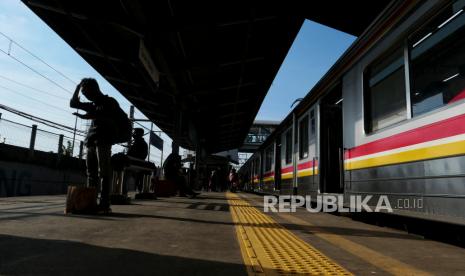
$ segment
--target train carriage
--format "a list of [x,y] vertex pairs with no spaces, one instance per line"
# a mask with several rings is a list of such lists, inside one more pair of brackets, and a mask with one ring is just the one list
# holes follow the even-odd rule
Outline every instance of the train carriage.
[[[283,121],[252,158],[264,160],[259,167],[262,171],[255,174],[260,187],[256,190],[267,193],[310,195],[331,194],[373,196],[373,205],[379,195],[387,195],[396,214],[464,224],[465,221],[465,0],[453,1],[393,1],[386,9],[354,43],[301,102]],[[254,166],[254,162],[249,162],[246,167]]]

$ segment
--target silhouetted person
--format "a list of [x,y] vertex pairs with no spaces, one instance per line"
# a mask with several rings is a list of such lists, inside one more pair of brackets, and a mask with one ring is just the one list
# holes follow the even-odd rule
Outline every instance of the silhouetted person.
[[219,182],[220,182],[219,173],[219,167],[218,169],[214,169],[211,173],[210,180],[210,191],[218,192],[220,187]]
[[180,192],[180,196],[184,196],[188,195],[191,196],[195,196],[199,194],[195,192],[187,186],[186,180],[181,171],[182,167],[181,161],[181,157],[179,155],[179,148],[176,144],[172,143],[172,151],[165,161],[163,165],[164,175],[167,180],[172,181],[176,185]]
[[[131,143],[127,152],[127,155],[134,158],[145,160],[148,154],[148,145],[143,137],[145,131],[141,128],[135,128],[133,132],[133,139]],[[135,179],[135,184],[138,191],[142,192],[143,179],[144,173],[142,172],[136,172],[134,175]],[[123,192],[127,192],[127,188],[123,186]]]
[[[87,186],[99,188],[101,195],[99,205],[100,210],[106,212],[111,211],[110,206],[109,196],[112,172],[110,163],[111,153],[111,148],[114,143],[114,136],[118,123],[115,114],[119,112],[120,108],[116,100],[102,93],[99,88],[97,81],[91,78],[85,78],[78,84],[70,102],[70,107],[86,111],[86,114],[73,113],[83,119],[91,119],[91,124],[85,142],[87,149],[87,158],[86,162],[87,170]],[[81,102],[79,96],[79,91],[91,102]]]
[[144,130],[141,128],[135,128],[133,132],[133,139],[129,147],[127,154],[129,156],[143,160],[145,160],[148,154],[148,146],[147,142],[143,139],[144,134]]
[[235,168],[232,168],[229,175],[229,188],[231,192],[236,192],[238,185],[238,176]]

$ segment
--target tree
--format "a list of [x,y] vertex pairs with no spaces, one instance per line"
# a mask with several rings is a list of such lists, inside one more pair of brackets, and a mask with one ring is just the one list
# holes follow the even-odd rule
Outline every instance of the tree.
[[62,151],[64,156],[72,156],[73,150],[72,143],[69,141],[67,141],[66,144],[67,144],[65,148],[64,144],[62,147]]

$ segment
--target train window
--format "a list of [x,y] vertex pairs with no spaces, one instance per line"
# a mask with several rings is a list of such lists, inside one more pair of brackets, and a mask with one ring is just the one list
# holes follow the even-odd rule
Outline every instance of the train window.
[[255,161],[255,165],[254,170],[255,168],[255,174],[258,175],[260,174],[260,163],[259,159],[256,159]]
[[417,116],[446,105],[465,99],[465,22],[464,1],[457,1],[440,14],[424,27],[420,29],[417,33],[411,36],[409,40],[411,96],[412,116]]
[[292,129],[291,129],[287,131],[285,135],[285,163],[288,164],[292,163]]
[[380,60],[370,65],[365,72],[365,89],[364,93],[365,101],[365,129],[367,133],[372,132],[396,123],[406,119],[407,115],[404,64],[403,48],[399,47]]
[[299,159],[304,159],[308,157],[309,138],[308,136],[309,128],[308,123],[309,119],[307,114],[299,123]]
[[310,118],[311,124],[310,131],[311,129],[310,137],[313,139],[315,136],[316,129],[315,122],[314,110],[313,109],[310,113]]
[[271,171],[273,159],[273,146],[269,146],[265,151],[265,171]]

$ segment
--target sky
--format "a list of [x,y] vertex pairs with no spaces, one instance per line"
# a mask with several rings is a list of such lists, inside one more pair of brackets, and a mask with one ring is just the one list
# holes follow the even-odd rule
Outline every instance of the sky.
[[[22,111],[72,127],[75,123],[74,110],[69,108],[69,99],[77,83],[84,77],[93,77],[97,79],[102,91],[118,100],[122,108],[129,113],[130,103],[104,79],[52,30],[20,1],[14,0],[1,0],[0,5],[0,103]],[[262,120],[282,120],[291,110],[290,106],[295,99],[305,96],[313,86],[335,62],[338,58],[354,41],[355,37],[307,20],[303,25],[277,75],[256,118]],[[28,144],[29,132],[23,127],[13,125],[0,121],[0,143],[5,138],[7,143]],[[38,136],[38,149],[45,150],[55,147],[56,139],[54,135],[43,133]],[[1,110],[3,120],[7,119],[30,126],[33,122]],[[7,36],[50,65],[52,69],[3,36]],[[161,152],[152,147],[151,158],[159,166]],[[170,151],[171,140],[163,133],[162,137],[165,141],[164,158]],[[85,131],[86,121],[78,120],[77,128]],[[38,128],[57,133],[61,132],[39,124]],[[30,66],[36,73],[11,57],[13,57]],[[135,118],[145,118],[137,109]],[[63,133],[68,137],[72,137],[71,133]],[[150,124],[144,123],[145,127],[150,128]],[[153,130],[159,130],[155,125]],[[56,73],[54,68],[62,74]],[[113,152],[120,150],[114,148]]]
[[355,41],[356,37],[311,21],[306,20],[289,51],[257,115],[255,120],[274,120],[278,121],[283,120],[291,111],[290,105],[298,98],[303,97],[309,93],[311,89],[322,77],[330,68],[351,44]]

